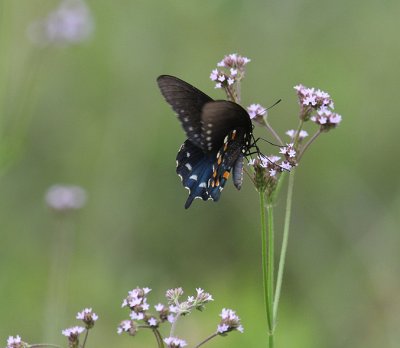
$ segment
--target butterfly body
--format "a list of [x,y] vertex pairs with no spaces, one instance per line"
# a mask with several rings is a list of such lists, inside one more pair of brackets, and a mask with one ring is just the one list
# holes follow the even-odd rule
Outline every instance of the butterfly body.
[[189,191],[189,196],[184,207],[188,209],[195,198],[218,200],[225,184],[233,169],[233,179],[235,187],[240,189],[242,181],[242,174],[244,157],[251,147],[252,139],[252,124],[247,111],[234,102],[222,100],[214,100],[193,86],[175,77],[167,75],[161,75],[157,80],[161,93],[176,113],[188,138],[180,148],[176,158],[177,166],[176,170],[181,179],[183,184]]

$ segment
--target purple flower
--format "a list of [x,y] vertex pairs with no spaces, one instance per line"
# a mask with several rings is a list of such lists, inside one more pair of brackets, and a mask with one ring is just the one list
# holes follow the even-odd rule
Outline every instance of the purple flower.
[[266,114],[266,109],[262,106],[259,104],[251,104],[251,105],[247,107],[247,111],[251,119],[253,119],[259,116],[262,116]]
[[81,208],[85,205],[87,198],[86,192],[83,188],[76,186],[59,185],[55,185],[50,187],[46,193],[45,198],[47,205],[51,208],[55,210],[60,212],[64,212],[72,210],[76,210]]
[[14,337],[13,336],[9,336],[7,340],[7,344],[6,348],[28,348],[29,346],[28,344],[22,341],[20,336],[18,335]]
[[164,341],[167,345],[168,348],[179,348],[184,347],[187,345],[186,341],[183,340],[176,337],[168,337],[164,339]]
[[231,331],[236,330],[242,333],[245,331],[240,323],[240,319],[233,310],[224,308],[221,313],[220,315],[221,317],[221,321],[217,328],[217,333],[223,335]]
[[83,321],[86,325],[86,329],[89,329],[93,327],[98,318],[97,314],[92,311],[92,308],[86,308],[82,311],[77,313],[77,314],[76,318]]
[[32,42],[39,45],[54,44],[58,44],[62,45],[78,43],[89,38],[93,31],[94,27],[94,23],[89,9],[83,0],[63,0],[56,9],[49,13],[45,19],[33,23],[28,30],[28,34]]

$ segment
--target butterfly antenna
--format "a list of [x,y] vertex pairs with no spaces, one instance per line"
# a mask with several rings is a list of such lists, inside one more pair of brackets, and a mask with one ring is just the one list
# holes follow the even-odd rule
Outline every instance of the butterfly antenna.
[[273,104],[270,106],[265,109],[268,110],[269,110],[274,107],[282,101],[282,99],[277,100],[274,104]]

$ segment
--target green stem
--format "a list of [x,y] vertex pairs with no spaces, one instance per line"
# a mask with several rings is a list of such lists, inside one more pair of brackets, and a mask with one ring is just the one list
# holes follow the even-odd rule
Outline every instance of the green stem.
[[158,347],[158,348],[162,348],[164,347],[164,343],[161,336],[160,331],[159,333],[158,329],[152,329],[153,334],[154,334],[157,341]]
[[178,312],[174,319],[174,320],[171,326],[170,335],[169,335],[170,337],[174,336],[175,331],[176,327],[176,324],[181,314],[182,313]]
[[299,162],[304,153],[307,149],[317,138],[322,132],[321,129],[319,129],[306,144],[305,144],[300,153],[298,156],[297,161]]
[[219,336],[218,335],[218,333],[215,333],[211,335],[202,341],[193,348],[197,348],[203,345],[215,337]]
[[267,232],[266,228],[265,207],[265,199],[264,192],[259,192],[260,204],[261,231],[262,256],[262,266],[263,280],[264,300],[265,308],[267,316],[268,327],[270,331],[271,326],[270,323],[272,323],[269,313],[268,288],[267,284],[268,284],[267,260],[267,252],[266,254],[267,246]]
[[277,276],[276,287],[275,295],[273,303],[273,315],[274,321],[273,325],[276,326],[277,320],[277,314],[279,303],[284,269],[287,249],[289,233],[289,228],[291,215],[291,211],[293,191],[294,183],[295,171],[293,168],[289,174],[289,178],[287,194],[286,206],[284,222],[283,235]]
[[90,330],[86,329],[85,335],[83,343],[81,347],[84,348],[86,344],[89,332],[89,331]]
[[265,126],[265,127],[273,136],[278,142],[280,146],[283,146],[283,142],[282,140],[277,133],[271,126],[268,122],[266,118],[264,118]]
[[267,317],[269,340],[269,348],[273,348],[273,216],[273,211],[271,202],[268,199],[267,211],[268,209],[268,232],[267,229],[265,210],[265,192],[259,192],[260,204],[261,232],[262,256],[262,266],[263,280],[264,298],[265,308]]
[[273,343],[274,325],[273,305],[274,297],[274,227],[273,204],[272,199],[268,196],[267,202],[268,224],[268,263],[267,267],[268,277],[268,299],[269,303],[268,305],[270,313],[269,314],[271,321],[269,333],[270,337],[270,348],[272,348],[271,343],[272,341]]

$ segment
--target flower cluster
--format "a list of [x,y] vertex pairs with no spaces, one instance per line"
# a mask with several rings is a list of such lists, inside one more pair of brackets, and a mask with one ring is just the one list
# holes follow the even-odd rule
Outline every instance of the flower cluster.
[[296,150],[294,149],[294,145],[295,144],[291,143],[285,146],[280,148],[280,154],[284,155],[285,159],[281,164],[281,167],[286,170],[290,171],[291,168],[297,165],[296,158]]
[[245,331],[240,323],[240,319],[233,310],[224,308],[220,314],[221,318],[220,324],[218,325],[217,329],[217,333],[221,335],[225,335],[229,332],[235,330],[236,330],[242,333]]
[[[267,192],[267,194],[272,193],[275,189],[279,178],[279,174],[285,170],[290,170],[292,166],[287,161],[283,161],[279,162],[282,158],[278,156],[267,156],[260,154],[256,158],[249,160],[248,165],[253,167],[254,171],[253,182],[256,188],[260,192]],[[288,152],[286,147],[285,154]]]
[[[176,348],[183,347],[187,345],[186,341],[179,338],[174,335],[174,330],[179,319],[189,314],[194,310],[202,311],[207,303],[213,301],[212,295],[200,288],[196,288],[196,294],[183,299],[184,293],[183,288],[179,287],[167,290],[165,294],[168,304],[159,303],[153,307],[158,314],[151,314],[149,311],[150,305],[148,304],[146,295],[152,290],[148,288],[137,288],[129,292],[127,297],[123,300],[122,307],[127,307],[131,309],[130,320],[123,320],[119,325],[117,330],[118,334],[126,333],[134,337],[139,329],[152,329],[159,343],[162,338],[159,328],[162,323],[169,323],[171,326],[169,337],[162,339],[168,348]],[[236,330],[243,332],[243,328],[240,324],[239,319],[232,310],[223,309],[221,315],[221,321],[216,330],[206,341],[216,336],[225,334],[231,331]]]
[[265,124],[264,116],[265,118],[268,110],[261,105],[259,104],[251,104],[251,105],[247,107],[247,111],[251,120],[255,121],[261,124]]
[[187,301],[179,302],[180,297],[183,295],[183,291],[180,287],[176,289],[168,290],[166,296],[169,302],[170,306],[170,311],[178,315],[184,315],[190,313],[194,309],[200,310],[200,311],[204,309],[205,304],[213,300],[212,295],[204,291],[203,289],[199,288],[196,289],[197,295],[195,296],[188,296]]
[[164,339],[164,341],[167,345],[168,348],[179,348],[183,347],[187,345],[186,341],[183,340],[176,337],[168,337]]
[[327,131],[337,126],[341,121],[341,116],[333,111],[334,109],[334,104],[329,94],[319,89],[312,88],[308,88],[300,84],[294,87],[297,92],[298,100],[301,108],[300,113],[300,118],[305,121],[310,120],[320,126],[321,131]]
[[[137,288],[128,292],[128,296],[123,300],[122,307],[129,307],[131,311],[130,316],[130,320],[125,320],[120,323],[117,330],[118,334],[126,332],[133,336],[135,335],[139,327],[146,328],[157,328],[159,324],[166,321],[173,322],[173,317],[170,308],[160,303],[154,306],[154,307],[158,315],[152,315],[149,311],[150,306],[147,302],[147,298],[146,296],[152,289],[145,287],[143,288]],[[138,325],[136,322],[142,321],[144,325]]]
[[84,189],[78,186],[69,185],[54,185],[49,188],[45,196],[45,200],[48,206],[52,209],[59,212],[67,212],[73,210],[77,210],[81,208],[85,205],[87,198],[86,193]]
[[94,325],[98,318],[97,314],[92,311],[92,308],[85,308],[83,311],[79,312],[78,312],[76,317],[78,320],[82,320],[86,326],[86,329],[91,329]]
[[90,37],[94,27],[94,22],[92,16],[88,7],[83,0],[62,0],[57,8],[48,14],[47,17],[31,24],[28,31],[28,35],[32,42],[38,45],[57,44],[62,45],[78,43],[85,40]]
[[85,330],[90,330],[94,325],[98,318],[97,314],[93,312],[92,308],[86,308],[77,313],[76,317],[78,320],[82,320],[86,327],[79,326],[75,326],[62,330],[62,334],[68,338],[69,348],[79,348],[79,337]]
[[275,189],[279,178],[279,174],[284,171],[289,171],[298,164],[296,160],[297,153],[292,142],[280,148],[280,154],[284,156],[283,160],[278,156],[270,155],[272,156],[267,156],[260,154],[255,158],[248,161],[248,165],[253,167],[254,173],[253,181],[258,191],[263,192],[267,192],[267,194],[271,194]]
[[244,77],[245,71],[245,66],[251,61],[246,57],[241,56],[235,53],[226,56],[217,64],[218,68],[213,70],[210,75],[210,79],[216,83],[214,88],[224,88],[226,91],[229,99],[235,100],[238,96],[238,91],[234,88],[234,84],[240,81]]
[[62,334],[68,338],[69,347],[72,348],[78,348],[79,346],[79,335],[85,331],[85,328],[80,326],[75,326],[73,327],[72,327],[62,330]]
[[19,335],[15,336],[17,337],[9,336],[7,340],[7,344],[6,348],[28,348],[29,346],[30,345],[22,341],[21,337]]

